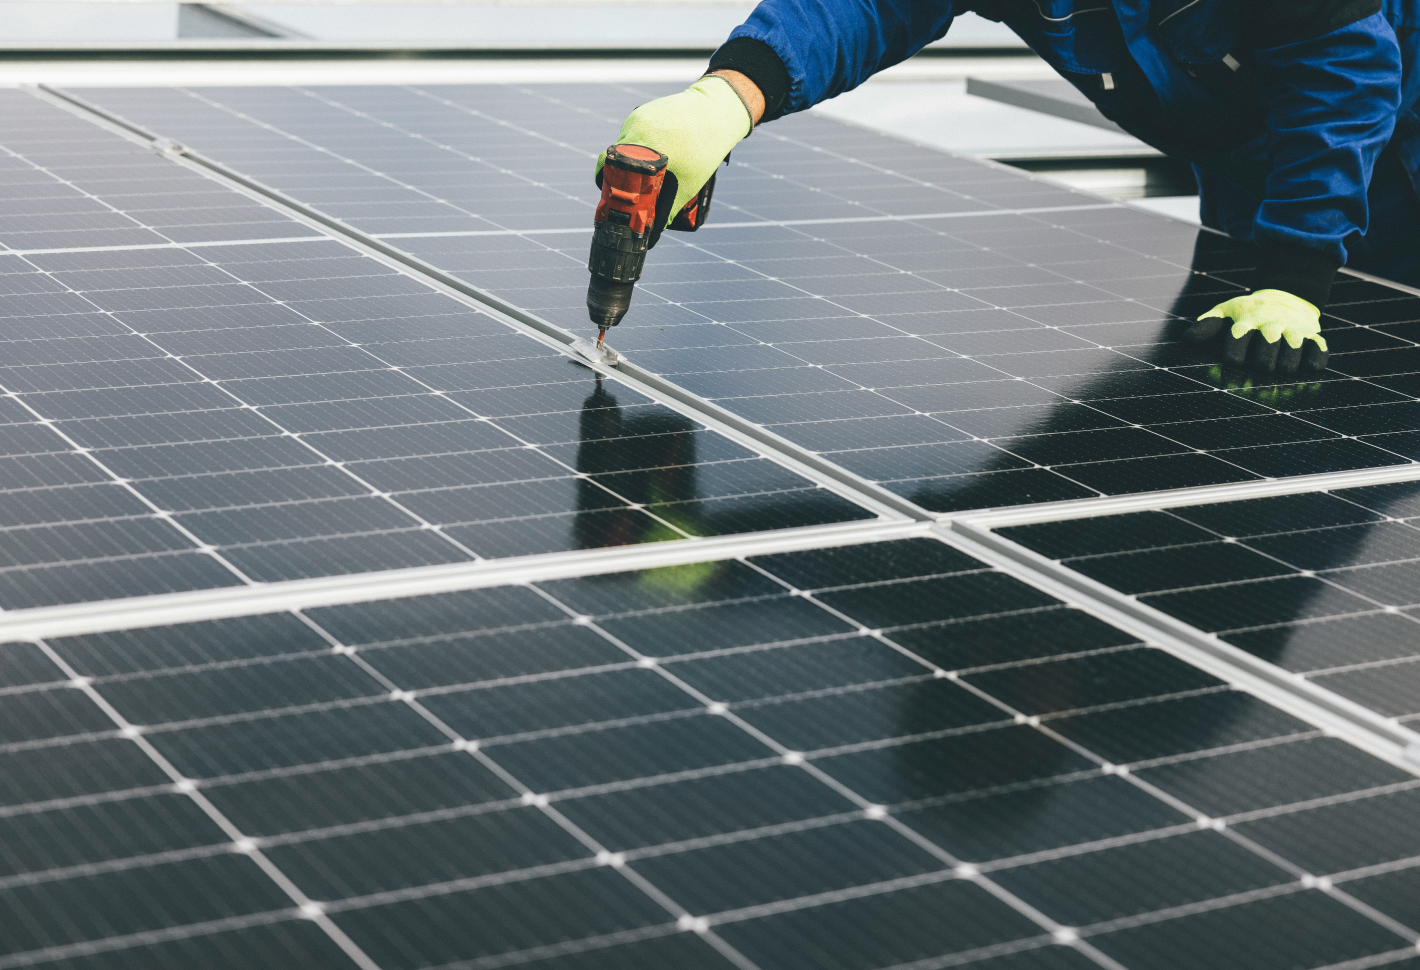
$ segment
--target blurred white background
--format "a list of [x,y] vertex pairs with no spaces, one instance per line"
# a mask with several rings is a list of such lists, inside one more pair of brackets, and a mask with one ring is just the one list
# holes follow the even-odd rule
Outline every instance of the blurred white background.
[[[350,43],[495,46],[536,48],[541,46],[715,48],[755,5],[741,0],[630,0],[620,3],[603,0],[512,0],[508,2],[328,2],[225,4],[127,2],[123,0],[59,2],[52,0],[1,0],[0,5],[0,44],[19,41],[82,42],[123,42],[223,38],[281,38]],[[962,18],[942,44],[953,46],[1021,46],[1017,38],[1003,27],[971,15]]]

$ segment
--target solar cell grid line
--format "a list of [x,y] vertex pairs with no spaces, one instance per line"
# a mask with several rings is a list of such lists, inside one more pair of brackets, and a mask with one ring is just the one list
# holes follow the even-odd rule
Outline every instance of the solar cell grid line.
[[[258,202],[229,193],[194,173],[175,173],[162,160],[136,146],[116,150],[88,121],[55,111],[25,92],[9,91],[0,100],[7,122],[3,183],[8,215],[0,224],[0,243],[13,250],[191,242],[283,235],[316,236],[305,227],[294,226]],[[95,165],[96,152],[102,154],[104,163]]]
[[145,250],[184,249],[200,249],[206,246],[223,246],[262,245],[301,242],[319,241],[320,237],[304,236],[264,237],[256,239],[216,240],[209,242],[175,243],[151,243],[109,246],[80,246],[27,249],[14,249],[0,250],[4,255],[21,256],[100,252],[115,252]]
[[[1002,530],[1002,534],[1206,631],[1406,726],[1420,722],[1420,684],[1415,675],[1420,648],[1413,577],[1420,555],[1420,531],[1414,527],[1419,485],[1405,483],[1326,491]],[[1092,537],[1087,543],[1077,537],[1084,531]],[[1121,530],[1138,529],[1131,539]]]
[[[6,525],[11,527],[4,548],[4,570],[11,575],[5,606],[51,601],[53,591],[42,588],[48,583],[87,598],[121,595],[123,591],[155,593],[243,583],[248,580],[239,570],[115,471],[101,456],[75,439],[72,432],[36,409],[31,400],[7,387],[5,394],[3,483],[13,500],[5,511]],[[78,329],[96,333],[89,320]],[[19,261],[7,256],[7,268],[13,269]],[[36,575],[47,576],[47,583],[35,584]],[[13,326],[24,322],[11,316],[7,323]],[[49,284],[39,289],[58,290]]]
[[[353,964],[365,970],[378,970],[378,965],[372,960],[303,893],[289,877],[273,864],[258,847],[242,838],[239,832],[218,809],[179,774],[170,761],[142,737],[141,732],[131,724],[61,657],[45,644],[39,643],[39,647],[56,667],[70,679],[71,686],[84,694],[87,700],[106,716],[125,738],[138,747],[155,768],[171,781],[175,790],[183,792],[230,841],[233,853],[247,858],[274,887],[277,893],[293,904],[301,917],[314,923]],[[212,871],[211,876],[224,876],[250,895],[241,901],[250,907],[273,899],[271,891],[261,892],[252,882],[265,881],[246,873]],[[63,953],[64,947],[57,956],[84,956],[84,947]],[[237,866],[228,865],[223,867],[233,871]]]
[[[1353,752],[1243,694],[1215,689],[1180,682],[1181,665],[1074,610],[1041,603],[1038,594],[1019,602],[1025,588],[1002,576],[1003,588],[1022,591],[987,606],[966,590],[934,600],[949,604],[947,611],[968,613],[924,622],[922,586],[979,582],[981,565],[931,539],[766,557],[751,564],[720,564],[718,574],[702,570],[649,580],[645,575],[545,583],[541,597],[526,587],[309,612],[307,623],[289,615],[252,618],[233,630],[224,622],[53,641],[49,647],[120,713],[142,727],[143,737],[170,758],[257,846],[302,885],[329,887],[313,897],[358,939],[390,932],[388,922],[364,929],[358,920],[367,912],[404,914],[397,923],[455,893],[462,913],[500,905],[490,895],[588,870],[585,851],[575,867],[535,854],[530,868],[469,876],[472,861],[455,852],[453,870],[448,869],[454,829],[422,826],[508,811],[515,800],[524,816],[537,805],[525,805],[515,789],[499,788],[455,769],[449,758],[466,759],[477,724],[468,718],[526,721],[531,717],[575,720],[586,715],[565,705],[529,704],[513,695],[498,704],[484,699],[520,678],[495,675],[540,668],[573,670],[572,678],[601,676],[575,667],[590,661],[605,671],[605,658],[637,656],[636,643],[655,645],[661,656],[643,675],[654,682],[660,669],[690,687],[685,694],[710,717],[743,719],[752,730],[780,740],[783,755],[727,765],[731,772],[680,772],[664,778],[637,778],[641,771],[623,769],[624,755],[592,769],[623,781],[555,792],[556,784],[534,784],[532,790],[592,833],[610,855],[601,864],[650,867],[653,884],[671,880],[689,892],[744,893],[744,887],[727,886],[715,860],[734,869],[736,843],[777,860],[784,852],[823,851],[834,843],[813,842],[855,824],[847,816],[874,818],[878,802],[920,836],[947,843],[956,858],[997,879],[1013,879],[1027,898],[1045,892],[1054,908],[1066,903],[1050,896],[1053,879],[1038,876],[1065,865],[1070,897],[1078,894],[1068,867],[1087,859],[1096,869],[1136,865],[1151,873],[1158,864],[1179,865],[1188,872],[1227,862],[1226,886],[1210,883],[1202,899],[1227,889],[1224,909],[1251,921],[1300,892],[1329,892],[1317,879],[1283,865],[1282,872],[1225,848],[1195,820],[1238,817],[1250,823],[1371,798],[1380,801],[1413,789],[1414,782]],[[353,657],[386,679],[371,678],[397,708],[425,704],[445,727],[460,727],[461,746],[436,743],[449,734],[426,734],[429,758],[362,759],[365,775],[351,774],[352,759],[311,763],[302,773],[252,772],[225,781],[204,768],[192,770],[193,758],[216,765],[233,757],[214,735],[204,744],[176,745],[144,715],[170,710],[173,704],[244,702],[249,693],[218,682],[173,690],[172,673],[181,681],[197,669],[190,661],[235,653],[276,658],[305,654],[340,664]],[[681,618],[681,626],[725,628],[683,616],[736,603],[764,603],[769,596],[782,604],[799,603],[853,631],[868,651],[826,663],[822,654],[791,658],[804,640],[765,644],[759,650],[667,655],[664,648],[681,641],[644,622]],[[857,888],[741,906],[702,918],[765,947],[764,926],[785,925],[796,934],[795,921],[817,912],[835,920],[872,915],[861,907],[883,904],[913,912],[923,892],[940,893],[966,876],[937,867],[916,877],[901,875]],[[882,693],[890,706],[900,710],[903,669],[933,670],[918,689],[955,692],[957,703],[926,697],[912,708],[937,719],[935,724],[893,724],[885,733],[890,743],[861,743],[816,749],[785,732],[840,731],[863,720],[829,708],[817,718],[804,706]],[[515,773],[575,779],[594,765],[571,748],[560,758],[549,753],[579,737],[565,734],[500,745],[478,742],[478,749],[498,762],[517,761]],[[1108,950],[1150,926],[1208,917],[1218,905],[1187,902],[1134,918],[1117,915],[1119,889],[1107,878],[1095,890],[1105,895],[1085,908],[1104,906],[1114,918],[1081,928],[1085,937],[1102,936]],[[835,786],[812,782],[821,801],[843,785],[886,788],[919,798],[888,797],[863,805],[837,798],[831,812],[803,815],[804,795],[789,799],[789,815],[783,815],[784,772],[802,776],[807,767],[820,766]],[[1278,772],[1293,780],[1284,786],[1190,781],[1187,773],[1207,764],[1225,765],[1224,773]],[[710,797],[705,787],[748,778],[776,764],[778,798],[729,793]],[[431,849],[440,859],[442,882],[398,889],[378,886],[363,895],[350,895],[377,873],[398,872],[397,882],[428,870]],[[483,684],[477,706],[449,707],[450,692],[427,690],[427,684],[479,674],[496,676]],[[1065,803],[1078,811],[1037,829],[1025,821],[1044,810],[1030,792],[1074,792]],[[547,845],[548,836],[506,822],[497,828],[489,818],[478,832]],[[1024,758],[1010,756],[1011,747],[1036,734],[1065,741],[1065,746]],[[993,943],[958,955],[980,957],[1053,941],[1055,937]],[[604,749],[621,728],[604,720],[579,736]],[[561,630],[576,637],[573,641],[544,640],[542,648],[529,653],[527,635],[533,630]],[[959,745],[993,737],[1014,736],[1002,754],[990,745],[973,758]],[[643,795],[657,796],[688,784],[701,790],[663,803],[636,804]],[[734,657],[762,659],[777,655],[785,659],[732,672],[723,662]],[[636,952],[623,938],[636,932],[588,938],[585,945],[621,945],[622,954]],[[517,952],[528,959],[577,949],[577,945],[553,944]],[[290,746],[228,735],[228,744],[259,745],[254,751],[276,752]],[[520,639],[478,646],[479,637],[496,637],[518,619]],[[956,751],[958,781],[951,772],[923,770],[934,759],[951,758]],[[853,847],[876,846],[874,839],[860,834],[838,844],[837,859]],[[733,805],[738,831],[726,831],[713,812]],[[882,755],[916,750],[929,761],[883,762]],[[1007,634],[1010,626],[1025,621],[1043,635],[1033,639]],[[1152,731],[1121,730],[1121,717],[1141,717]],[[1019,651],[1016,664],[1002,663],[998,644],[1006,642]],[[662,741],[690,755],[699,747],[663,733]],[[604,717],[605,694],[593,690],[584,701]],[[768,966],[797,965],[771,946]],[[903,865],[902,849],[877,849],[892,865]],[[1355,926],[1345,946],[1377,947],[1380,938],[1354,939]],[[290,673],[266,680],[268,685],[300,683],[301,679]],[[146,688],[135,678],[114,675],[146,671],[155,678]],[[495,965],[515,958],[509,953],[466,965]],[[680,813],[709,796],[712,817],[699,810]],[[480,865],[508,866],[507,849]],[[316,822],[346,823],[300,834],[300,828]],[[557,895],[541,898],[540,918],[545,919]],[[306,780],[343,774],[345,782],[315,784]],[[960,636],[921,637],[933,622],[937,633],[951,630]],[[802,630],[802,610],[780,625]],[[452,793],[431,781],[459,777]],[[1278,766],[1262,769],[1278,752],[1291,752]],[[150,868],[154,860],[134,857],[129,867]],[[411,807],[433,808],[434,818],[415,816]],[[1245,840],[1231,838],[1229,823],[1222,826],[1223,838],[1245,847]],[[960,688],[963,683],[977,700],[974,709]],[[665,956],[653,954],[646,965],[664,965]],[[786,717],[773,711],[797,705],[798,711]],[[482,844],[465,830],[462,845]],[[837,694],[822,689],[825,681],[841,685]],[[336,884],[342,901],[325,901]],[[989,719],[983,729],[970,729],[983,716]],[[428,764],[423,777],[408,771]],[[973,667],[973,657],[995,662]],[[888,636],[867,631],[864,620]],[[1001,764],[1019,766],[1001,776]],[[404,819],[389,799],[396,794]],[[799,757],[783,740],[803,748]],[[1089,807],[1112,804],[1113,813]],[[680,932],[677,946],[694,933]],[[941,729],[944,718],[959,729]],[[492,624],[492,630],[460,632]],[[976,815],[960,815],[975,803]],[[660,732],[676,722],[659,721]],[[1197,809],[1185,803],[1205,799]],[[309,736],[310,723],[297,731]],[[920,940],[895,945],[921,946]],[[563,880],[564,892],[576,888]],[[987,822],[1007,818],[1003,826]],[[1137,890],[1125,880],[1125,892]],[[1199,724],[1212,725],[1200,735]]]
[[[1407,338],[1335,315],[1326,320],[1338,350],[1334,379],[1286,386],[1224,373],[1208,363],[1208,352],[1172,339],[1184,320],[1240,289],[1237,280],[1249,264],[1246,251],[1148,214],[1110,209],[1048,217],[981,218],[979,226],[900,223],[865,231],[861,226],[722,230],[672,239],[658,251],[657,274],[640,285],[644,302],[618,344],[642,365],[938,512],[1404,463],[1412,458],[1403,438],[1359,435],[1339,424],[1357,404],[1409,400],[1407,377],[1375,373],[1405,366]],[[737,148],[737,163],[785,172],[827,164],[888,177],[928,173],[981,181],[991,192],[1019,193],[1045,184],[824,120],[795,117]],[[559,263],[541,255],[548,237],[527,241],[525,258],[498,239],[407,240],[410,252],[568,328],[583,326],[581,242]],[[1357,279],[1339,286],[1334,313],[1406,315],[1407,295]],[[223,93],[250,112],[277,98],[276,122],[294,127],[304,116],[289,96],[247,90]],[[358,90],[341,96],[369,115],[392,101],[409,113],[406,94]],[[500,100],[527,114],[534,95],[529,90],[489,94],[478,110],[495,115]],[[583,110],[560,113],[556,125],[591,134],[600,120]],[[788,255],[837,269],[796,277]],[[183,122],[158,111],[141,119],[156,126]],[[844,257],[885,272],[844,272]],[[356,139],[344,139],[341,150],[357,155]],[[458,97],[482,97],[486,89],[473,87]],[[863,295],[835,292],[856,283]],[[853,447],[855,434],[875,445]]]

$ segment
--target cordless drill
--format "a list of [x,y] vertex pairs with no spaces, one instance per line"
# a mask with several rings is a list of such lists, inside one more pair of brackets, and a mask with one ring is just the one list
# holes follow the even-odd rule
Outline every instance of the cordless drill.
[[[590,281],[586,301],[591,322],[599,328],[598,349],[603,345],[607,329],[618,325],[629,307],[635,282],[640,278],[647,253],[657,242],[678,189],[676,175],[667,171],[668,157],[652,149],[631,143],[609,146],[600,179],[601,197],[594,215],[594,231],[589,260]],[[714,183],[714,175],[678,213],[668,228],[681,231],[694,231],[702,225],[709,209]]]

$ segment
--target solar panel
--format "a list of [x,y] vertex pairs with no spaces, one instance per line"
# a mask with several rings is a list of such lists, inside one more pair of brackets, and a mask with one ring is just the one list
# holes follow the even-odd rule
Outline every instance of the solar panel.
[[[1204,662],[1089,593],[958,532],[874,514],[871,494],[802,478],[794,451],[734,431],[684,396],[660,404],[632,374],[602,376],[464,299],[27,94],[0,92],[22,199],[84,199],[73,236],[0,235],[0,386],[0,640],[0,770],[0,966],[422,968],[871,970],[1368,966],[1415,961],[1416,769],[1356,724],[1338,726],[1235,663]],[[813,118],[775,123],[737,150],[706,232],[665,238],[617,345],[639,366],[935,512],[1407,463],[1414,424],[1407,293],[1358,279],[1341,282],[1327,323],[1335,370],[1305,383],[1246,382],[1171,338],[1174,326],[1246,282],[1247,252],[1115,203]],[[556,325],[583,328],[590,153],[649,88],[489,87],[103,91],[99,102]],[[1412,484],[1003,528],[1002,534],[1390,716],[1402,732],[1412,649],[1409,584]],[[401,567],[442,564],[440,592],[411,595]],[[22,609],[111,598],[79,609]],[[1077,506],[1028,512],[1064,520]]]
[[[1418,452],[1400,432],[1415,428],[1412,411],[1390,408],[1384,429],[1359,425],[1355,405],[1413,402],[1414,326],[1420,299],[1379,284],[1343,277],[1324,325],[1335,355],[1325,379],[1299,382],[1223,372],[1214,349],[1180,342],[1187,320],[1244,289],[1253,257],[1247,248],[1165,219],[982,164],[818,118],[797,116],[777,122],[740,145],[717,188],[716,217],[695,236],[668,234],[652,258],[632,313],[612,339],[635,363],[933,511],[942,512],[1237,482],[1408,463]],[[106,90],[93,96],[120,115],[189,143],[218,160],[569,330],[585,330],[585,232],[595,191],[585,170],[626,109],[660,90],[548,85],[432,88]],[[314,188],[325,178],[339,179],[340,188]]]
[[[1014,954],[1028,966],[1071,966],[1094,948],[1120,960],[1163,951],[1174,936],[1194,940],[1193,957],[1221,956],[1261,921],[1297,921],[1295,947],[1319,947],[1341,961],[1408,947],[1391,925],[1348,908],[1349,874],[1414,841],[1404,811],[1420,782],[933,539],[913,539],[51,640],[25,649],[48,670],[2,701],[13,710],[52,712],[23,739],[6,735],[3,818],[7,854],[0,892],[12,965],[99,951],[122,966],[167,966],[222,953],[218,967],[258,966],[263,954],[309,953],[316,966],[344,965],[331,939],[350,942],[375,965],[687,966],[852,967],[968,962]],[[1367,841],[1326,828],[1297,846],[1295,833],[1340,811],[1368,814]],[[1355,879],[1380,912],[1403,911],[1407,898],[1380,879]],[[1336,873],[1332,889],[1302,884],[1291,851],[1327,861],[1310,874]],[[1235,823],[1270,840],[1268,850],[1233,832]],[[1187,874],[1167,881],[1130,881],[1152,870]],[[83,921],[46,918],[52,912],[84,912]],[[1034,637],[1012,636],[1027,617]],[[985,649],[1006,640],[1010,657]]]
[[1420,508],[1420,486],[1404,483],[1282,496],[1002,529],[1003,535],[1201,629],[1218,633],[1228,642],[1403,724],[1420,720],[1420,624],[1416,623],[1420,597],[1414,571],[1420,556],[1420,531],[1414,527]]
[[[604,379],[504,324],[262,205],[27,95],[11,92],[4,104],[21,103],[7,138],[12,160],[46,182],[24,182],[27,195],[64,189],[134,226],[121,237],[83,230],[82,241],[127,242],[90,249],[48,245],[81,239],[0,231],[17,255],[1,255],[10,285],[0,301],[5,327],[4,495],[0,500],[0,605],[11,608],[851,520],[872,514],[630,389]],[[170,208],[126,211],[131,194],[106,195],[118,172],[132,171]],[[250,210],[262,219],[203,224],[202,220]]]

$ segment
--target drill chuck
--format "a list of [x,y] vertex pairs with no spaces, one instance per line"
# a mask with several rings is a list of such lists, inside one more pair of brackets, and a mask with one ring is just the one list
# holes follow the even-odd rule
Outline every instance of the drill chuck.
[[587,296],[587,306],[591,322],[602,330],[616,326],[624,316],[629,308],[634,288],[634,281],[617,281],[604,279],[593,273],[589,285]]

